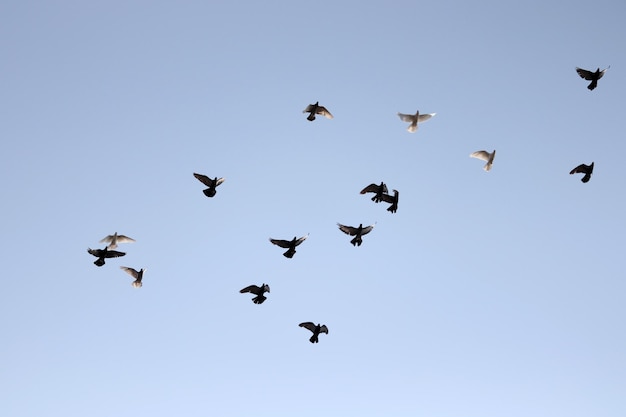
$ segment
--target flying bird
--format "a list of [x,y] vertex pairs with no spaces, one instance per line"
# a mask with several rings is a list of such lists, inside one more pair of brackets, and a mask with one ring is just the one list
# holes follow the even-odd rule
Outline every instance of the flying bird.
[[299,326],[307,329],[314,333],[313,334],[309,340],[312,343],[317,343],[319,342],[318,337],[320,333],[324,333],[328,334],[328,329],[326,325],[322,325],[318,324],[316,325],[312,322],[304,322],[299,324]]
[[362,236],[369,233],[374,228],[375,224],[365,227],[361,223],[358,228],[347,226],[337,223],[338,226],[341,231],[351,236],[356,236],[349,242],[355,246],[361,246],[362,242]]
[[585,174],[581,180],[583,183],[587,183],[590,179],[593,172],[594,166],[594,162],[592,162],[591,165],[580,164],[580,165],[570,171],[570,175],[572,174],[581,173]]
[[271,238],[269,239],[271,243],[280,247],[289,249],[282,254],[288,258],[292,258],[296,252],[295,247],[299,245],[308,238],[308,233],[307,235],[299,238],[294,237],[291,241],[275,239]]
[[104,238],[99,242],[102,243],[108,242],[108,249],[114,249],[118,247],[117,243],[131,243],[135,242],[135,240],[131,238],[124,235],[118,235],[116,231],[113,235],[109,235]]
[[436,113],[430,113],[420,114],[418,110],[414,115],[408,114],[398,113],[398,115],[402,121],[411,123],[410,124],[407,129],[407,130],[412,133],[416,132],[418,128],[418,123],[424,122],[428,120],[432,117],[436,115]]
[[394,189],[393,191],[394,195],[392,196],[388,194],[383,194],[382,196],[382,200],[386,202],[391,203],[391,206],[386,210],[392,213],[396,212],[398,207],[399,193],[398,191]]
[[100,267],[105,264],[105,258],[111,258],[124,256],[127,253],[111,250],[109,250],[107,246],[103,249],[94,249],[88,248],[87,252],[98,258],[94,263],[96,265]]
[[376,194],[370,199],[377,203],[381,201],[383,194],[388,192],[387,186],[382,181],[379,185],[373,183],[365,187],[359,194],[374,193]]
[[270,293],[270,288],[268,284],[263,283],[260,287],[255,285],[251,285],[240,290],[240,293],[251,293],[257,296],[251,299],[256,304],[261,304],[268,298],[263,295],[266,292]]
[[481,160],[486,161],[486,163],[483,168],[486,171],[490,171],[491,168],[495,157],[496,152],[495,149],[492,153],[486,152],[488,151],[480,150],[482,151],[477,151],[470,154],[470,157],[476,158]]
[[610,69],[610,66],[603,70],[598,67],[596,71],[591,71],[576,67],[576,71],[581,78],[591,81],[587,88],[591,91],[597,87],[597,81],[602,78],[606,70]]
[[194,173],[193,176],[209,188],[202,191],[207,197],[211,197],[215,196],[216,192],[216,187],[223,183],[225,180],[225,178],[218,178],[216,177],[213,179],[201,174]]
[[312,121],[316,119],[315,115],[318,114],[323,116],[329,119],[333,119],[333,115],[324,107],[319,105],[319,101],[314,104],[309,104],[303,111],[303,113],[310,113],[308,117],[307,116],[307,120]]
[[123,266],[119,267],[126,272],[134,278],[135,280],[131,285],[136,288],[138,288],[142,287],[142,281],[143,275],[147,268],[143,268],[139,271],[136,270],[132,268]]

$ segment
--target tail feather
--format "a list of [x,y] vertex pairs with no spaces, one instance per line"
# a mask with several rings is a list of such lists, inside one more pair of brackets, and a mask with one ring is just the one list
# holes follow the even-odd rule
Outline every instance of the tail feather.
[[591,91],[595,89],[597,86],[597,80],[593,80],[589,85],[587,88]]
[[314,335],[308,340],[312,343],[318,343],[318,337],[315,335]]
[[208,188],[204,190],[203,189],[203,193],[208,197],[214,197],[216,193],[216,190],[213,188]]
[[314,113],[312,111],[307,118],[307,120],[312,121],[316,120],[314,119],[316,118]]
[[293,258],[293,257],[296,252],[296,250],[294,249],[290,249],[284,253],[282,254],[286,257],[289,258]]
[[352,246],[361,246],[362,242],[362,239],[358,236],[353,239],[352,239],[350,243],[354,245]]
[[105,263],[105,262],[104,258],[98,258],[95,262],[94,260],[94,264],[98,266],[99,267],[103,266]]
[[263,295],[259,295],[255,297],[251,300],[256,304],[261,304],[268,298]]

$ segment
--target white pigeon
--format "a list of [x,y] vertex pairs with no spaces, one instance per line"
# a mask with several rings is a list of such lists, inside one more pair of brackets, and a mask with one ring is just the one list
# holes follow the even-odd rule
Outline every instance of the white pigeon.
[[411,123],[410,124],[407,129],[409,132],[414,133],[418,128],[418,123],[424,122],[428,120],[432,117],[436,115],[436,113],[430,113],[420,114],[418,110],[414,115],[408,114],[398,113],[398,115],[402,121]]
[[495,159],[496,150],[490,153],[486,151],[482,150],[481,151],[477,151],[470,154],[470,157],[476,158],[481,160],[486,161],[486,163],[483,168],[486,171],[490,171],[491,168],[493,163],[494,157]]
[[101,243],[106,242],[108,242],[108,249],[114,249],[117,247],[117,243],[131,243],[135,242],[135,240],[131,238],[124,235],[118,235],[116,231],[113,235],[109,235],[104,238],[100,241]]

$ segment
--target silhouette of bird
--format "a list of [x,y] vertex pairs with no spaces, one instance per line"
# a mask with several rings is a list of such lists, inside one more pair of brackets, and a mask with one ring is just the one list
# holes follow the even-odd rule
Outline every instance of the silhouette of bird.
[[308,233],[307,235],[299,238],[294,237],[291,241],[275,239],[271,238],[269,239],[271,243],[280,247],[289,249],[282,254],[288,258],[292,258],[296,252],[295,247],[299,245],[308,238]]
[[112,250],[109,250],[107,246],[103,249],[94,249],[88,248],[87,252],[98,258],[94,263],[96,265],[100,267],[105,264],[105,258],[111,258],[125,256],[126,253]]
[[307,120],[312,121],[316,119],[315,115],[318,114],[323,116],[329,119],[333,119],[333,115],[324,107],[319,105],[319,101],[314,104],[309,104],[303,111],[303,113],[310,113],[308,117],[307,116]]
[[240,290],[240,293],[251,293],[257,295],[251,300],[256,304],[261,304],[268,298],[263,295],[266,292],[270,293],[270,288],[268,284],[263,283],[260,287],[255,285],[251,285]]
[[139,271],[136,270],[132,268],[123,266],[119,267],[126,272],[134,278],[135,280],[131,285],[136,288],[138,288],[142,287],[142,281],[143,275],[147,268],[143,268]]
[[424,114],[420,114],[418,110],[414,115],[408,114],[398,113],[398,115],[402,121],[411,123],[410,124],[407,129],[407,130],[412,133],[416,132],[418,128],[418,123],[424,122],[428,120],[432,117],[436,115],[436,113]]
[[99,242],[101,243],[108,242],[107,248],[110,249],[114,249],[118,247],[117,243],[133,243],[136,241],[135,240],[131,238],[124,235],[118,235],[116,231],[113,235],[109,235],[104,238]]
[[355,236],[356,237],[349,242],[354,246],[358,245],[359,247],[362,243],[362,236],[369,233],[374,228],[375,224],[365,227],[361,223],[357,228],[343,225],[339,223],[336,223],[341,231],[351,236]]
[[481,160],[486,161],[486,163],[483,168],[486,171],[490,171],[491,168],[495,157],[496,152],[495,149],[492,153],[486,152],[488,151],[480,150],[482,151],[477,151],[470,154],[470,157],[476,158]]
[[373,183],[367,186],[362,190],[361,190],[360,194],[373,193],[375,193],[374,197],[371,198],[371,200],[377,203],[381,201],[382,199],[383,194],[388,192],[387,185],[382,182],[381,181],[380,185]]
[[218,178],[216,177],[213,179],[201,174],[194,173],[193,176],[209,188],[202,191],[207,197],[211,197],[215,196],[216,192],[216,187],[223,183],[225,180],[225,178]]
[[313,334],[309,340],[312,343],[317,343],[319,342],[318,337],[320,333],[324,333],[328,334],[328,329],[326,325],[322,325],[318,324],[316,325],[312,322],[304,322],[299,324],[299,326],[307,329],[314,333]]
[[602,78],[606,70],[610,69],[610,66],[605,69],[600,71],[599,66],[595,72],[576,67],[576,71],[581,78],[591,81],[587,88],[591,91],[597,87],[597,81]]
[[394,213],[397,211],[399,198],[399,193],[398,191],[394,189],[393,191],[394,195],[392,196],[388,194],[383,194],[382,196],[382,200],[386,202],[391,203],[391,206],[386,210],[392,212],[390,213]]
[[591,165],[580,164],[580,165],[570,171],[570,174],[581,173],[585,174],[581,180],[583,183],[587,183],[590,179],[593,172],[594,166],[594,162],[592,162]]

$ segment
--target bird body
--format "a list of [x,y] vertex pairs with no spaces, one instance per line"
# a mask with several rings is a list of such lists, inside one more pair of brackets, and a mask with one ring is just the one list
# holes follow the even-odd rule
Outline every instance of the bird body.
[[96,265],[100,267],[105,264],[105,258],[119,257],[123,256],[127,253],[112,250],[108,250],[108,246],[103,249],[94,249],[88,248],[87,252],[98,258],[94,263]]
[[388,192],[387,186],[382,181],[379,185],[373,183],[367,186],[359,192],[361,194],[372,193],[376,194],[370,199],[377,203],[381,201],[383,194]]
[[315,115],[318,114],[323,116],[329,119],[333,119],[333,115],[324,107],[319,105],[319,101],[314,104],[309,104],[303,111],[303,113],[310,113],[308,117],[307,116],[307,120],[312,121],[316,119]]
[[317,343],[319,342],[318,337],[320,333],[324,333],[328,334],[328,329],[326,325],[322,325],[318,324],[316,325],[312,322],[304,322],[299,324],[299,326],[307,329],[314,333],[313,334],[309,340],[312,343]]
[[220,178],[216,177],[212,179],[207,176],[197,173],[193,173],[194,177],[208,187],[207,189],[203,190],[203,192],[207,197],[211,197],[215,196],[216,192],[216,187],[223,183],[225,180],[225,178]]
[[298,238],[295,235],[292,241],[269,238],[271,243],[280,247],[288,249],[283,255],[288,258],[292,258],[296,252],[295,248],[310,236],[308,235]]
[[590,179],[593,172],[594,167],[594,163],[593,161],[590,165],[582,164],[581,164],[575,168],[570,171],[570,175],[578,173],[582,173],[585,174],[581,180],[583,183],[587,183]]
[[344,225],[337,223],[338,226],[341,231],[351,236],[356,236],[349,242],[355,246],[360,246],[362,243],[362,236],[369,233],[374,228],[375,224],[365,227],[361,224],[357,227],[353,227]]
[[266,292],[270,293],[270,286],[264,283],[261,286],[251,285],[240,290],[240,293],[251,293],[257,295],[251,300],[256,304],[261,304],[268,298],[263,295]]
[[486,172],[490,171],[495,157],[496,152],[494,149],[494,151],[490,153],[486,151],[482,150],[481,151],[477,151],[470,154],[470,157],[476,158],[481,160],[486,161],[486,163],[483,168]]
[[394,195],[392,196],[388,194],[383,194],[382,196],[382,200],[386,202],[391,203],[391,206],[386,210],[392,213],[394,213],[397,211],[399,198],[399,194],[398,190],[393,189]]
[[398,113],[398,115],[402,121],[410,123],[407,130],[412,133],[416,132],[418,128],[418,124],[426,121],[436,115],[436,113],[430,113],[420,114],[419,110],[414,114],[408,114]]
[[132,268],[124,266],[120,266],[120,268],[126,272],[134,278],[135,280],[131,285],[136,288],[138,288],[142,287],[142,281],[143,275],[147,268],[143,268],[138,271]]
[[101,243],[107,242],[108,243],[107,247],[109,248],[107,249],[113,249],[117,248],[119,242],[120,243],[133,243],[136,241],[135,240],[131,238],[124,235],[118,235],[116,231],[113,235],[109,235],[103,238],[100,242]]
[[587,88],[591,91],[595,89],[597,85],[598,80],[602,78],[604,74],[610,67],[610,66],[603,70],[598,67],[596,71],[591,71],[576,67],[576,71],[580,77],[586,80],[591,81]]

